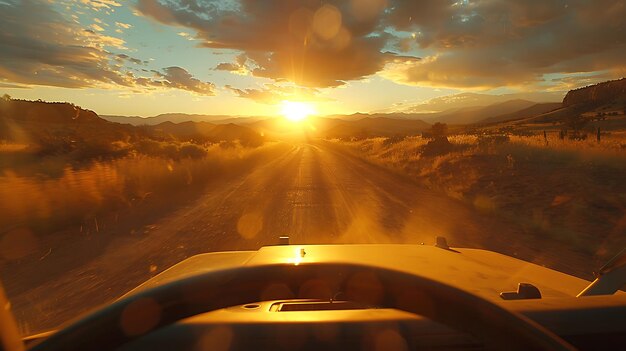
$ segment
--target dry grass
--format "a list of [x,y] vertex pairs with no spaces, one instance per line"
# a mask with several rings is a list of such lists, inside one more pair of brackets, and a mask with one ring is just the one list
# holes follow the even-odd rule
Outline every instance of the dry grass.
[[476,208],[479,212],[504,217],[540,236],[548,236],[562,241],[578,250],[595,254],[601,254],[613,250],[614,246],[626,246],[626,148],[626,133],[614,132],[609,135],[604,135],[600,144],[594,138],[582,141],[560,140],[557,134],[549,134],[547,144],[542,135],[532,136],[511,136],[497,140],[492,137],[468,135],[456,135],[449,138],[454,151],[427,158],[421,152],[428,141],[420,137],[411,137],[398,142],[391,142],[381,138],[353,141],[336,141],[361,157],[408,175],[425,186],[439,190]]
[[29,148],[29,144],[0,141],[0,153],[6,153],[21,152],[26,150]]
[[626,155],[626,132],[612,132],[609,134],[603,134],[601,138],[601,142],[597,142],[595,136],[591,136],[584,140],[561,139],[554,133],[548,134],[547,141],[542,135],[524,136],[509,136],[512,143],[541,148],[549,150],[576,152],[582,156],[587,155],[592,157],[603,158],[610,156],[622,157]]
[[56,176],[42,175],[26,176],[5,168],[0,177],[0,233],[15,228],[26,226],[39,233],[48,233],[70,225],[78,225],[85,222],[93,223],[98,217],[112,211],[135,206],[147,200],[154,201],[158,199],[164,201],[189,189],[198,189],[218,177],[239,173],[252,165],[254,158],[280,145],[272,144],[257,148],[246,148],[236,145],[226,148],[217,144],[204,148],[204,157],[188,158],[177,160],[138,154],[112,160],[92,162],[78,169],[67,166]]

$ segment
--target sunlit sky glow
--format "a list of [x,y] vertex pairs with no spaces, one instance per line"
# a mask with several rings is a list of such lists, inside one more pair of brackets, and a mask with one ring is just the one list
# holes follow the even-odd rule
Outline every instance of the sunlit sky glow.
[[461,1],[433,0],[267,1],[243,0],[217,1],[183,0],[80,0],[74,1],[0,0],[0,92],[19,98],[70,101],[101,114],[139,115],[148,116],[169,112],[242,115],[272,115],[281,113],[282,101],[308,102],[320,114],[367,112],[384,110],[437,97],[470,91],[494,94],[521,92],[565,91],[571,88],[626,75],[626,6],[623,0],[576,1],[560,0],[507,1],[503,0]]
[[317,113],[314,107],[309,103],[294,101],[288,101],[286,100],[281,103],[281,114],[288,120],[295,122],[299,122],[304,120],[308,117]]

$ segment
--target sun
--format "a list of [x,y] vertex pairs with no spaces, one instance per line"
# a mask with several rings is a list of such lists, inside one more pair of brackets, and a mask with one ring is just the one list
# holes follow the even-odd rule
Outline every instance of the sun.
[[305,120],[309,116],[315,114],[316,112],[314,108],[311,104],[303,102],[287,101],[282,101],[281,106],[281,114],[287,119],[294,122],[299,122]]

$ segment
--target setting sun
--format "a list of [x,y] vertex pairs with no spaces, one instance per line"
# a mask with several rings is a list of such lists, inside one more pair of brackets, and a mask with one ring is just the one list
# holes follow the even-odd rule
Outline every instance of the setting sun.
[[304,102],[283,101],[281,105],[281,114],[287,119],[291,121],[297,122],[301,121],[305,119],[309,116],[316,113],[312,105]]

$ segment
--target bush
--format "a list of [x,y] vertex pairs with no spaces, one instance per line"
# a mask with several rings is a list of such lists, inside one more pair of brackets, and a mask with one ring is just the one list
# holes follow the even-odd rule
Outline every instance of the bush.
[[447,138],[448,132],[448,127],[446,123],[442,123],[438,122],[431,126],[431,134],[434,139],[438,139]]
[[485,146],[500,145],[508,143],[510,139],[508,135],[483,135],[485,136],[480,136],[478,139],[478,145],[481,146]]
[[196,144],[189,143],[184,145],[179,149],[179,154],[181,158],[187,158],[198,159],[206,156],[207,155],[207,151],[203,148],[200,146]]
[[446,137],[440,137],[430,141],[423,147],[422,152],[422,156],[438,156],[446,154],[452,151],[454,147],[449,141]]
[[400,142],[404,140],[406,138],[403,136],[394,136],[392,137],[386,138],[383,142],[383,146],[389,146]]
[[156,156],[161,154],[162,150],[161,143],[150,139],[142,139],[134,145],[135,149],[138,153],[150,156]]

